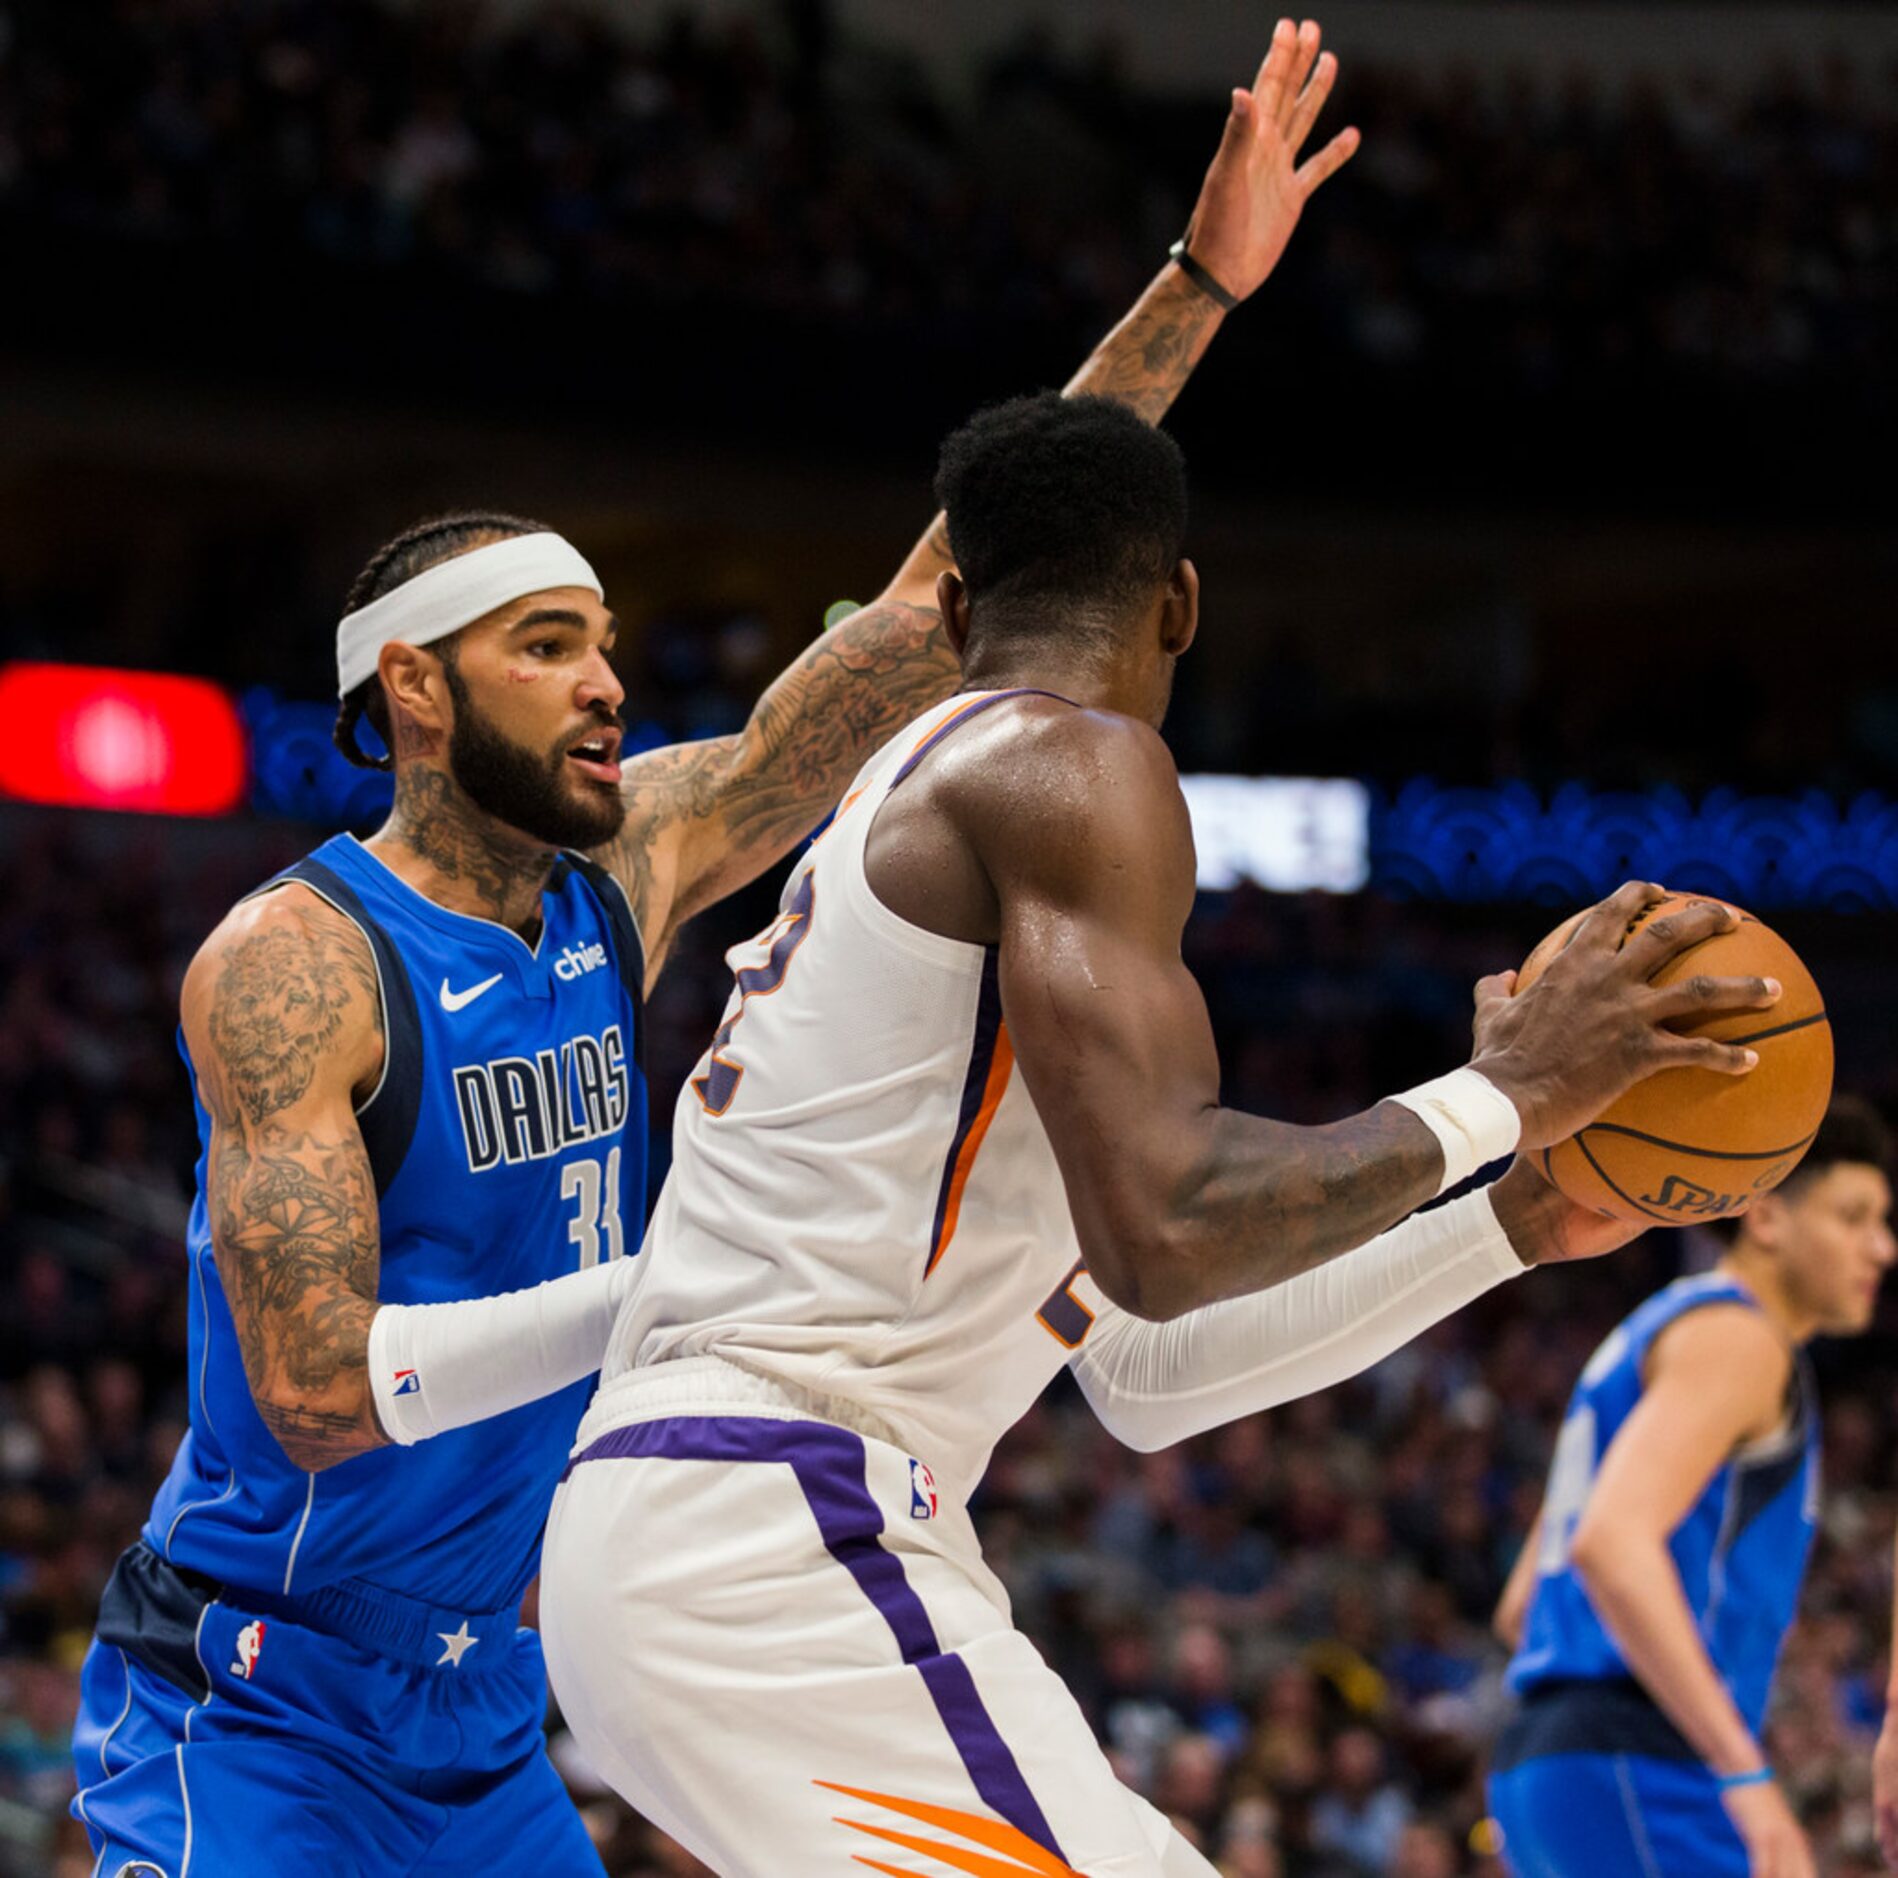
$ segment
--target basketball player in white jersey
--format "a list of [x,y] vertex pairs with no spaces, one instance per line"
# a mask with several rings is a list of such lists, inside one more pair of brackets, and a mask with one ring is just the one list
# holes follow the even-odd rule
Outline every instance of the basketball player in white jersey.
[[679,1099],[674,1169],[548,1529],[542,1624],[554,1687],[582,1749],[619,1791],[720,1873],[770,1878],[848,1871],[1203,1876],[1212,1868],[1112,1774],[1074,1701],[1013,1626],[963,1509],[997,1438],[1067,1363],[1113,1430],[1154,1446],[1349,1373],[1528,1262],[1605,1250],[1633,1232],[1569,1206],[1522,1161],[1496,1187],[1407,1221],[1404,1217],[1487,1161],[1568,1135],[1644,1074],[1685,1063],[1743,1074],[1750,1053],[1670,1032],[1668,1022],[1771,1004],[1778,987],[1757,978],[1650,987],[1660,965],[1732,921],[1727,908],[1700,906],[1626,937],[1628,922],[1660,889],[1632,883],[1596,909],[1556,968],[1518,999],[1507,973],[1479,985],[1472,1065],[1333,1126],[1296,1129],[1221,1108],[1208,1016],[1178,946],[1195,884],[1188,815],[1158,725],[1198,613],[1178,449],[1106,401],[1047,397],[998,406],[948,441],[938,481],[960,570],[939,588],[967,687],[874,756],[786,887],[778,920],[731,956],[737,980],[721,1029]]

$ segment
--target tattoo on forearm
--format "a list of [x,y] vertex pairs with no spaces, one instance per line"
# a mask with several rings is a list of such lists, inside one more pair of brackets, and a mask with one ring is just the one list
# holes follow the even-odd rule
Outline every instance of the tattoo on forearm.
[[1160,422],[1204,353],[1223,316],[1221,308],[1182,277],[1165,276],[1151,284],[1132,310],[1101,343],[1066,389],[1069,395],[1085,393],[1110,397],[1129,406],[1150,423]]
[[[1362,1114],[1320,1128],[1293,1128],[1226,1111],[1212,1156],[1175,1203],[1202,1243],[1195,1265],[1209,1288],[1201,1303],[1278,1284],[1368,1241],[1432,1197],[1442,1173],[1442,1150],[1419,1118],[1394,1104],[1382,1104]],[[1261,1153],[1261,1127],[1280,1134],[1270,1153]]]
[[[886,601],[860,610],[824,633],[767,691],[744,729],[731,737],[661,749],[626,763],[622,787],[629,811],[623,831],[601,856],[626,886],[652,958],[662,956],[671,933],[696,911],[756,876],[807,834],[836,802],[861,763],[883,741],[956,687],[959,669],[933,608]],[[683,865],[676,890],[662,909],[657,904],[654,857],[660,832],[682,824],[700,847],[696,864]]]
[[252,1135],[237,1130],[221,1138],[214,1179],[219,1272],[236,1326],[247,1377],[262,1416],[294,1461],[307,1466],[345,1457],[380,1442],[367,1390],[367,1337],[376,1302],[379,1249],[373,1176],[360,1140],[329,1140],[268,1126]]
[[377,1301],[379,1238],[375,1182],[362,1141],[353,1129],[329,1137],[288,1126],[279,1117],[308,1092],[322,1053],[337,1048],[347,1021],[381,1023],[374,971],[359,934],[322,914],[299,930],[270,929],[233,943],[224,959],[208,1015],[209,1048],[198,1080],[213,1122],[208,1191],[219,1274],[260,1415],[298,1466],[319,1467],[382,1443],[367,1385],[367,1335]]

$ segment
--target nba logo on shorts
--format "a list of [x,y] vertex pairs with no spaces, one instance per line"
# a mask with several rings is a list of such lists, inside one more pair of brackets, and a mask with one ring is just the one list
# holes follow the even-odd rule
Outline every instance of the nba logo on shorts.
[[911,1486],[911,1517],[917,1519],[930,1519],[935,1517],[938,1509],[937,1491],[932,1472],[926,1464],[912,1458],[909,1463]]
[[235,1646],[237,1660],[231,1664],[231,1672],[249,1681],[260,1654],[266,1626],[262,1620],[254,1620],[243,1627],[238,1634]]

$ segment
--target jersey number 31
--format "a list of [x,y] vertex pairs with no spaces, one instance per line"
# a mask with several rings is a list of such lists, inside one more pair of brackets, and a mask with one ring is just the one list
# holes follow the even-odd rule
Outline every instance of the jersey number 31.
[[580,1269],[600,1264],[604,1237],[604,1257],[611,1261],[622,1257],[624,1249],[620,1209],[620,1148],[616,1146],[608,1152],[603,1166],[598,1159],[575,1160],[562,1168],[560,1193],[563,1201],[578,1201],[575,1216],[569,1220],[567,1237],[577,1248]]

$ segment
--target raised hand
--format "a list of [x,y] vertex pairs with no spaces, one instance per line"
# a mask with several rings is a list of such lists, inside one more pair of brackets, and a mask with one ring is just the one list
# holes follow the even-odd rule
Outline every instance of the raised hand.
[[1222,140],[1205,178],[1185,236],[1186,252],[1236,300],[1249,296],[1273,271],[1311,194],[1355,153],[1360,141],[1357,129],[1348,126],[1302,164],[1297,160],[1337,75],[1336,55],[1320,52],[1320,30],[1316,22],[1281,19],[1251,90],[1236,89]]
[[1776,980],[1694,974],[1662,988],[1649,982],[1668,962],[1737,922],[1731,907],[1703,901],[1631,928],[1666,892],[1650,883],[1630,882],[1589,911],[1565,949],[1527,991],[1515,997],[1513,971],[1488,977],[1478,984],[1473,1064],[1513,1101],[1522,1119],[1521,1146],[1530,1150],[1564,1140],[1596,1117],[1629,1087],[1662,1069],[1691,1067],[1742,1075],[1758,1061],[1754,1051],[1669,1029],[1729,1012],[1768,1009],[1781,993]]

